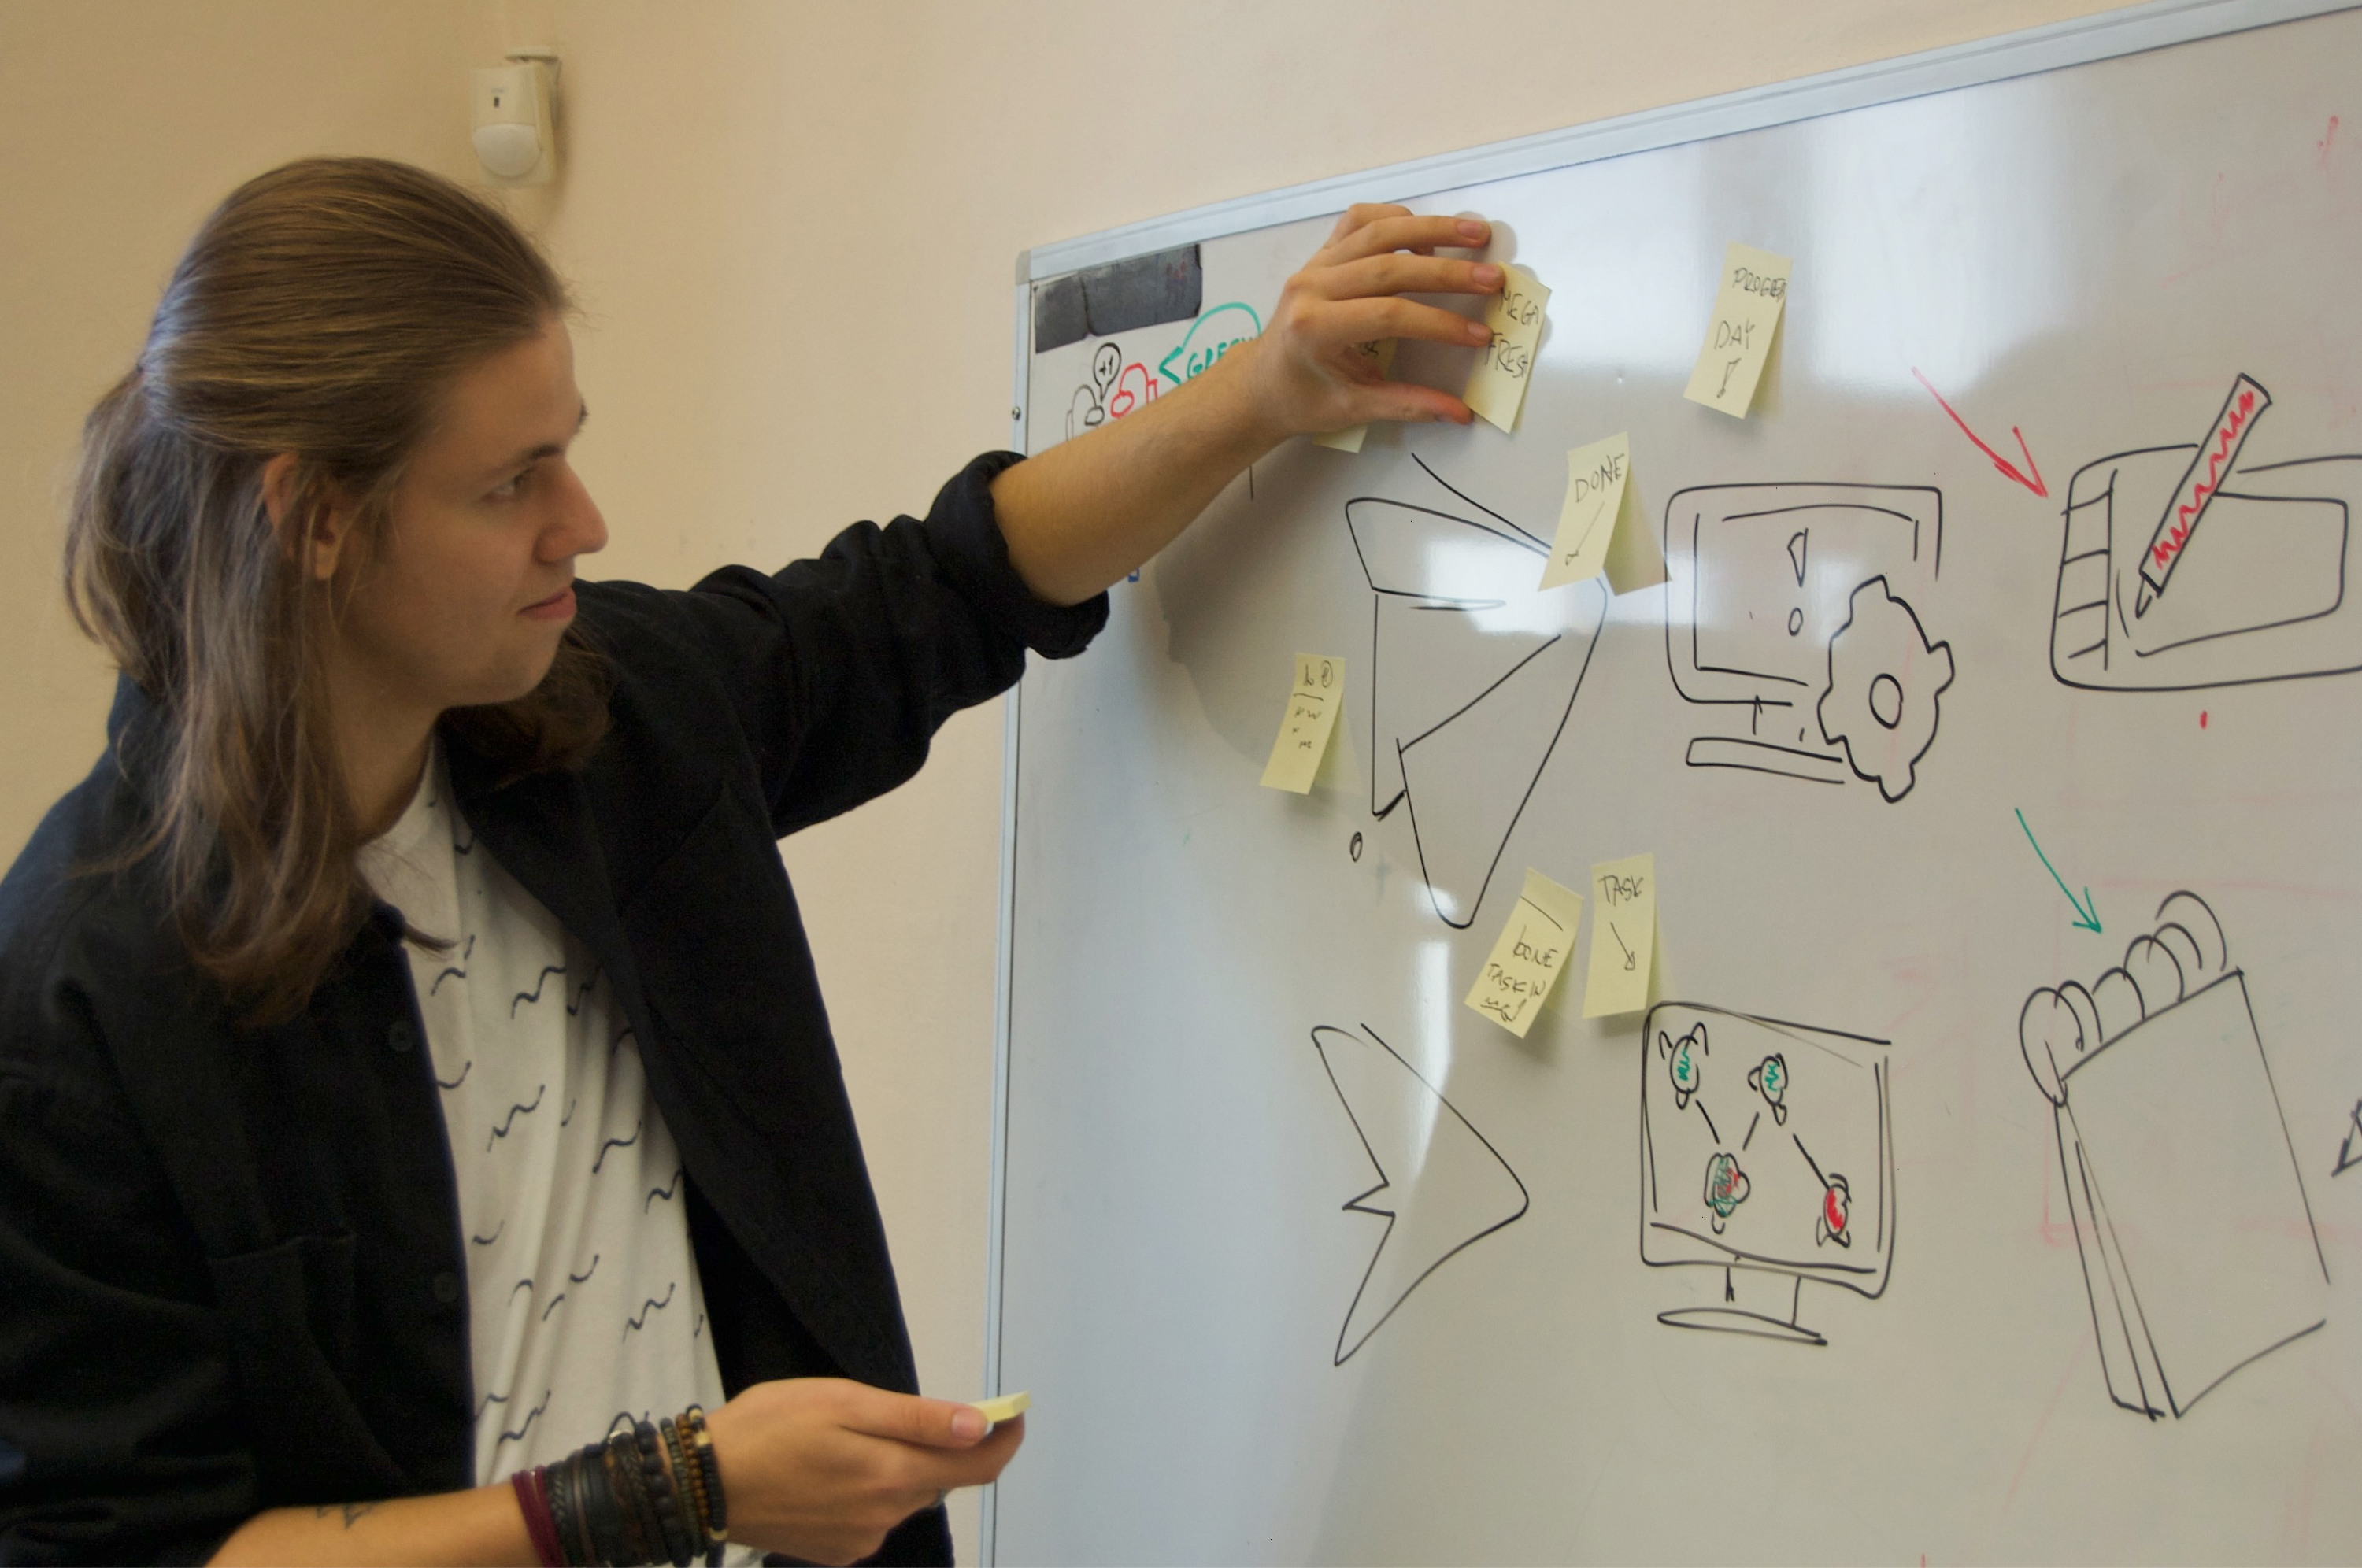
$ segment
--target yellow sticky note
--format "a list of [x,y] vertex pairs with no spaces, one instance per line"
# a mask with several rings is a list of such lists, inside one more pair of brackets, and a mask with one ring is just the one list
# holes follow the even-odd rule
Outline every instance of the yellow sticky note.
[[1584,1015],[1588,1018],[1640,1010],[1647,1006],[1656,948],[1657,889],[1651,853],[1594,866],[1591,883],[1598,900],[1595,915]]
[[1521,894],[1465,1003],[1523,1039],[1572,952],[1584,898],[1529,868]]
[[[1367,423],[1342,430],[1318,435],[1311,438],[1314,444],[1351,454],[1359,453],[1369,430]],[[1390,375],[1398,340],[1388,338],[1357,346],[1359,351],[1374,362],[1380,381]]]
[[1502,291],[1488,300],[1485,320],[1492,334],[1490,345],[1479,356],[1462,396],[1471,410],[1506,432],[1514,431],[1531,371],[1550,293],[1528,271],[1513,265],[1506,267]]
[[1667,581],[1667,567],[1652,524],[1637,514],[1637,506],[1628,485],[1624,504],[1625,516],[1614,532],[1603,566],[1612,592],[1618,595]]
[[1622,524],[1629,466],[1628,436],[1620,434],[1568,452],[1569,481],[1554,541],[1540,586],[1543,589],[1586,580],[1600,574],[1606,565],[1611,543]]
[[1021,1391],[974,1402],[974,1407],[983,1413],[988,1422],[995,1424],[1010,1419],[1030,1408],[1030,1394]]
[[1295,680],[1279,733],[1260,784],[1301,794],[1309,791],[1343,701],[1344,668],[1342,659],[1300,653],[1295,658]]
[[1790,259],[1736,242],[1727,245],[1722,280],[1715,301],[1713,315],[1684,395],[1690,400],[1741,418],[1747,414],[1780,323],[1792,266]]

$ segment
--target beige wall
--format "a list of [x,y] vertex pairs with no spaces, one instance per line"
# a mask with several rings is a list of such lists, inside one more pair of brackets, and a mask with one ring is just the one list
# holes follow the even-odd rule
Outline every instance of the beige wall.
[[[83,409],[128,361],[177,247],[207,205],[239,177],[301,152],[371,151],[468,172],[462,71],[523,41],[561,45],[567,165],[561,186],[515,202],[581,290],[580,379],[595,414],[578,456],[615,536],[593,572],[681,585],[724,558],[771,562],[817,547],[844,521],[918,508],[966,457],[1007,439],[1010,262],[1020,248],[1238,194],[2103,10],[2097,0],[1719,0],[1318,3],[645,4],[638,0],[226,0],[203,5],[6,0],[0,20],[0,688],[9,742],[0,758],[0,845],[15,846],[98,748],[107,676],[58,609],[55,494]],[[929,1390],[965,1396],[980,1383],[1000,738],[998,707],[955,719],[925,775],[890,798],[787,845],[828,988]]]

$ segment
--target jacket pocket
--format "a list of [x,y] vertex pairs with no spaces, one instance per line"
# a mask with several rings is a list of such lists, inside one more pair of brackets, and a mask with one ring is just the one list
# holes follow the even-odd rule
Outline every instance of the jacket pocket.
[[400,1486],[403,1474],[369,1427],[345,1385],[355,1370],[355,1237],[346,1233],[297,1236],[259,1251],[208,1260],[220,1320],[266,1499],[371,1496]]

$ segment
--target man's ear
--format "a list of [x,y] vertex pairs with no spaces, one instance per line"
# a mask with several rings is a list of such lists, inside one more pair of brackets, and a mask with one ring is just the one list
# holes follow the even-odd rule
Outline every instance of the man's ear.
[[[261,473],[262,500],[273,529],[283,548],[298,559],[315,580],[326,581],[333,578],[342,554],[352,537],[355,514],[352,508],[340,505],[303,507],[298,491],[298,461],[293,453],[281,453],[269,459]],[[289,530],[301,523],[309,536],[294,537]]]

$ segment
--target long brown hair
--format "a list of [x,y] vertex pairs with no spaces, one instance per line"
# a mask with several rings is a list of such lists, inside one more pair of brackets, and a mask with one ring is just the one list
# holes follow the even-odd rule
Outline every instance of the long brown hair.
[[[295,549],[328,505],[357,507],[356,543],[366,552],[382,537],[394,489],[452,382],[474,363],[539,333],[570,308],[563,282],[508,217],[447,180],[396,161],[310,158],[267,172],[234,191],[200,227],[168,283],[138,362],[88,415],[65,548],[66,595],[75,618],[155,704],[154,745],[120,762],[150,805],[146,834],[116,865],[151,860],[188,953],[251,1022],[297,1013],[364,919],[371,897],[355,862],[360,838],[329,726],[324,658],[332,632],[327,594]],[[547,678],[515,702],[447,715],[445,723],[513,775],[579,761],[605,731],[607,666],[577,629],[569,628]],[[280,453],[293,454],[292,502],[275,530],[262,496],[263,467]]]

